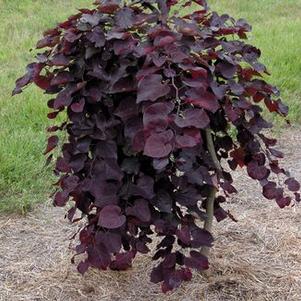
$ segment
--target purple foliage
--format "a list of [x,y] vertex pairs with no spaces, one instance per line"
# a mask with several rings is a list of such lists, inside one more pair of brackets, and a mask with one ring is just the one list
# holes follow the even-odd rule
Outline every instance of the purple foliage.
[[[213,245],[212,235],[201,227],[206,215],[204,209],[212,187],[220,188],[214,206],[216,219],[220,221],[227,217],[234,218],[220,206],[236,190],[230,172],[218,171],[208,151],[205,129],[211,129],[218,160],[228,165],[233,170],[245,167],[250,178],[261,182],[264,197],[275,200],[282,208],[300,199],[300,184],[278,165],[282,153],[272,148],[276,141],[265,136],[262,131],[272,126],[262,116],[261,102],[271,112],[286,116],[289,109],[280,101],[278,90],[264,81],[263,76],[269,73],[259,61],[260,50],[242,41],[251,28],[244,20],[238,20],[209,11],[205,0],[184,1],[183,7],[198,4],[201,9],[185,16],[172,15],[169,9],[179,1],[147,0],[131,1],[125,6],[118,0],[96,1],[95,10],[84,9],[56,27],[47,31],[37,45],[38,49],[45,48],[44,52],[37,55],[37,62],[28,65],[26,74],[17,81],[13,94],[21,93],[26,84],[34,83],[51,96],[48,118],[53,119],[63,112],[68,119],[62,124],[48,128],[49,132],[63,131],[67,133],[67,139],[60,142],[57,135],[50,136],[45,154],[51,152],[59,145],[61,151],[54,168],[60,178],[54,200],[55,206],[64,206],[69,202],[74,204],[67,217],[73,221],[77,209],[87,216],[87,221],[79,235],[80,243],[76,249],[77,254],[85,253],[86,259],[79,264],[78,269],[82,274],[89,268],[123,270],[130,267],[137,252],[148,254],[154,233],[160,238],[153,260],[161,260],[151,273],[151,281],[162,284],[162,290],[166,292],[191,279],[191,269],[203,270],[208,268],[208,259],[199,252],[201,247]],[[287,190],[281,187],[273,179],[275,174],[283,176]],[[235,138],[231,133],[231,127],[235,129]]]

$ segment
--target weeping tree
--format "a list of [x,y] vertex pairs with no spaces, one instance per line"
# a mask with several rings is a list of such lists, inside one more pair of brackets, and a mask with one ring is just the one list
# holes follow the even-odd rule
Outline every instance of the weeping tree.
[[149,245],[154,239],[157,246],[152,259],[158,262],[151,272],[151,281],[162,285],[163,293],[172,290],[192,277],[191,268],[200,271],[208,268],[208,254],[213,242],[212,225],[214,217],[218,222],[233,216],[221,206],[236,190],[232,175],[235,170],[245,168],[249,177],[261,184],[263,197],[276,201],[281,208],[292,205],[300,200],[299,183],[277,163],[284,155],[275,148],[276,140],[268,137],[266,133],[273,125],[262,117],[263,110],[286,117],[289,109],[279,99],[279,90],[264,80],[269,71],[259,62],[260,50],[244,42],[251,28],[246,21],[210,11],[205,0],[182,1],[144,0],[131,1],[105,0],[95,2],[95,9],[83,9],[56,27],[46,31],[37,45],[38,53],[35,62],[28,65],[26,74],[17,81],[13,94],[19,94],[26,85],[33,83],[50,95],[48,119],[54,119],[60,115],[56,124],[48,128],[50,135],[45,153],[49,155],[48,162],[55,158],[55,173],[59,178],[54,196],[54,206],[71,205],[67,215],[71,222],[85,221],[79,233],[79,243],[75,249],[75,256],[81,255],[78,270],[83,274],[90,268],[124,270],[130,268],[136,253],[150,253]]

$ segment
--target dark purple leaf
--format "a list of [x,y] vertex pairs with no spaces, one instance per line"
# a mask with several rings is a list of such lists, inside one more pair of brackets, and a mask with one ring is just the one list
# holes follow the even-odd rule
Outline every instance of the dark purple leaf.
[[176,138],[176,144],[178,148],[191,148],[201,143],[202,143],[202,139],[200,130],[192,128],[185,128],[183,131],[182,135],[177,135]]
[[115,18],[117,26],[124,29],[129,28],[133,26],[135,20],[133,12],[133,10],[129,8],[125,7],[124,7],[115,14]]
[[211,247],[213,242],[213,238],[211,234],[207,231],[203,229],[198,229],[198,228],[191,231],[192,240],[191,245],[194,248],[198,248],[202,246],[204,246]]
[[154,181],[152,177],[146,176],[144,175],[140,177],[137,182],[137,185],[131,185],[129,188],[129,193],[136,196],[140,196],[144,198],[149,200],[153,198],[154,196]]
[[168,129],[168,131],[152,134],[148,139],[147,137],[144,150],[144,154],[150,157],[155,158],[161,158],[165,157],[169,155],[173,149],[173,141],[174,135],[172,131]]
[[100,48],[104,46],[105,44],[105,35],[101,27],[95,27],[93,30],[88,33],[87,34],[87,39],[95,45],[95,47]]
[[205,92],[201,90],[191,89],[186,93],[186,102],[215,113],[219,108],[220,107],[215,95],[209,92]]
[[162,83],[162,77],[161,75],[153,74],[154,75],[149,75],[145,77],[140,81],[138,85],[137,102],[138,103],[149,100],[151,101],[155,101],[159,98],[164,96],[170,92],[170,88],[166,83]]
[[280,197],[282,198],[277,198],[276,201],[279,207],[282,208],[283,208],[290,205],[291,201],[291,198],[289,197]]
[[120,7],[121,1],[119,0],[103,0],[101,1],[99,0],[95,3],[100,3],[99,11],[103,13],[107,13],[109,14],[113,13]]
[[127,99],[122,99],[122,100],[117,108],[114,112],[114,115],[118,116],[120,118],[125,122],[126,121],[129,119],[138,115],[138,109],[136,104],[136,100],[133,98],[125,98]]
[[29,64],[26,68],[26,73],[23,77],[19,78],[16,82],[16,86],[13,92],[13,96],[22,92],[22,88],[29,84],[33,82],[35,78],[39,75],[44,65],[43,64],[35,63],[31,63],[33,64]]
[[193,127],[197,128],[202,129],[206,128],[209,124],[210,120],[207,114],[204,110],[200,109],[191,108],[183,112],[182,116],[176,116],[175,121],[176,125],[180,127],[180,128],[189,127]]
[[277,186],[275,182],[268,182],[267,184],[263,186],[263,195],[268,199],[275,199],[283,196],[283,189],[279,188],[277,188]]
[[143,115],[143,119],[144,129],[148,131],[164,131],[169,123],[169,119],[168,114],[172,111],[174,107],[173,104],[169,103],[156,103],[151,105],[146,108]]
[[252,178],[257,180],[261,180],[268,177],[269,173],[269,171],[265,166],[261,166],[255,161],[250,161],[252,162],[248,163],[247,168],[248,175]]
[[179,228],[176,233],[177,236],[181,242],[187,245],[189,245],[191,241],[191,239],[190,230],[188,226],[182,226],[180,230]]
[[109,253],[118,253],[120,250],[122,246],[121,235],[117,233],[109,232],[97,232],[95,236],[95,240],[97,244],[103,244]]
[[74,77],[70,74],[72,73],[65,71],[61,71],[63,72],[59,72],[51,81],[50,84],[53,85],[64,85],[74,80]]
[[54,202],[55,206],[63,207],[64,206],[67,204],[69,198],[69,194],[68,191],[60,191],[56,193],[54,198]]
[[156,170],[160,170],[165,168],[169,163],[169,159],[168,158],[165,158],[161,159],[154,159],[153,162],[153,166]]
[[77,113],[81,113],[82,112],[85,105],[85,101],[83,98],[78,102],[76,102],[72,103],[71,108],[72,111]]
[[236,66],[228,62],[224,61],[217,64],[216,68],[221,74],[221,75],[227,79],[232,79],[236,72]]
[[125,216],[121,214],[121,208],[115,205],[108,205],[105,207],[100,211],[98,225],[105,228],[110,229],[115,229],[121,227],[126,221],[126,220]]
[[139,158],[126,158],[122,163],[121,167],[122,171],[126,172],[128,174],[138,174],[140,169],[140,163],[138,159]]
[[113,270],[126,270],[131,267],[133,258],[135,257],[135,253],[132,251],[128,251],[130,252],[120,253],[116,254],[116,256],[115,260],[111,262],[110,268]]
[[141,220],[143,222],[149,222],[151,218],[151,213],[149,207],[148,201],[141,199],[135,201],[133,206],[126,209],[126,214],[129,215],[134,216]]
[[205,270],[209,268],[209,266],[208,259],[200,253],[196,251],[191,251],[190,253],[190,257],[186,257],[184,260],[184,262],[187,267],[195,269],[199,271]]
[[52,64],[56,66],[68,66],[70,62],[69,61],[68,57],[64,56],[66,55],[61,54],[57,54],[53,56],[50,61],[51,61]]
[[84,261],[82,261],[79,263],[77,268],[80,274],[84,275],[87,270],[88,270],[89,266],[90,266],[88,261],[86,260]]
[[53,150],[58,144],[59,140],[58,136],[52,136],[48,138],[48,141],[46,149],[44,153],[45,154],[46,154]]
[[153,269],[151,273],[150,280],[151,278],[151,282],[156,283],[162,282],[164,279],[164,273],[161,265],[158,266],[154,268]]
[[300,184],[297,180],[293,178],[290,178],[286,180],[285,183],[290,191],[295,192],[299,191],[300,189]]

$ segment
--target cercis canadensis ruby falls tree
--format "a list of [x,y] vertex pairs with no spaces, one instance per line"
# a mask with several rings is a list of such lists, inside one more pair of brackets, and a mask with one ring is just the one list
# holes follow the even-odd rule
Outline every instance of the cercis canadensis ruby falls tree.
[[[57,206],[73,205],[67,214],[70,221],[77,222],[76,211],[80,211],[87,220],[79,235],[80,242],[75,251],[86,258],[78,264],[79,273],[85,273],[89,267],[103,269],[124,270],[130,267],[137,252],[144,254],[150,252],[149,245],[156,233],[156,251],[152,259],[160,261],[151,273],[151,282],[161,283],[164,292],[174,289],[192,277],[191,268],[200,271],[208,268],[208,251],[213,242],[211,231],[214,215],[218,222],[232,215],[220,206],[236,191],[231,175],[236,169],[245,167],[250,178],[260,182],[264,198],[276,201],[281,208],[291,205],[300,200],[300,185],[277,161],[284,155],[274,148],[277,140],[267,137],[264,130],[273,126],[262,117],[262,104],[270,111],[285,117],[289,109],[280,101],[278,90],[263,79],[268,70],[259,62],[260,50],[244,42],[251,28],[243,19],[236,21],[227,15],[220,15],[209,10],[204,0],[184,1],[143,0],[133,1],[104,0],[95,2],[95,9],[84,9],[56,27],[45,32],[36,47],[45,51],[37,55],[36,62],[28,65],[26,74],[17,81],[14,94],[20,93],[27,84],[34,83],[50,95],[48,118],[55,119],[60,112],[65,119],[64,123],[47,128],[49,133],[64,131],[68,138],[61,142],[59,155],[56,160],[55,173],[60,176],[53,203]],[[45,154],[52,152],[59,144],[59,137],[51,133]],[[175,9],[190,11],[197,5],[199,9],[183,17]]]

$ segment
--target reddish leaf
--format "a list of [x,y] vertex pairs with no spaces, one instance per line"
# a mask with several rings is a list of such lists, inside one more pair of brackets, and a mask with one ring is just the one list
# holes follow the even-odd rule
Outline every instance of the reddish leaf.
[[209,268],[209,266],[208,259],[200,253],[196,251],[191,251],[190,253],[190,257],[186,257],[184,261],[184,262],[187,267],[195,269],[199,271],[205,270]]
[[151,213],[149,207],[148,201],[141,199],[135,201],[134,206],[126,208],[126,214],[129,215],[134,216],[141,220],[143,222],[149,222],[151,219]]
[[191,89],[185,94],[187,95],[186,102],[202,108],[212,112],[215,113],[219,108],[220,107],[215,95],[209,92],[205,92],[201,90]]
[[110,268],[114,270],[126,270],[131,267],[133,258],[135,257],[135,252],[131,251],[128,252],[115,254],[117,255],[116,256],[115,260],[111,263]]
[[168,85],[164,83],[163,85],[162,81],[162,77],[161,75],[153,74],[154,75],[149,75],[145,77],[140,81],[138,85],[137,102],[138,103],[149,100],[151,101],[155,101],[159,98],[164,96],[170,92],[170,89]]
[[290,191],[295,192],[299,191],[300,189],[300,183],[296,180],[293,178],[288,178],[285,182],[285,183]]
[[121,208],[115,205],[107,205],[100,211],[98,223],[99,226],[109,229],[115,229],[121,227],[126,221],[126,220],[125,216],[121,214]]
[[44,154],[46,154],[53,150],[58,144],[59,140],[58,136],[52,136],[48,138],[48,143],[45,151]]
[[72,103],[71,108],[72,111],[78,113],[82,112],[85,105],[85,101],[83,98],[78,102]]
[[146,141],[144,150],[144,154],[150,157],[155,158],[162,158],[168,156],[171,152],[173,148],[172,141],[174,137],[173,132],[170,130],[164,132],[152,134]]
[[209,124],[210,120],[207,114],[204,110],[200,109],[189,109],[185,111],[184,111],[181,117],[180,116],[176,116],[175,121],[176,125],[180,127],[180,128],[189,127],[193,127],[197,128],[202,129],[206,128]]
[[247,166],[247,171],[250,177],[257,180],[261,180],[265,178],[269,175],[269,170],[264,166],[259,166],[257,162],[255,161],[251,161]]

